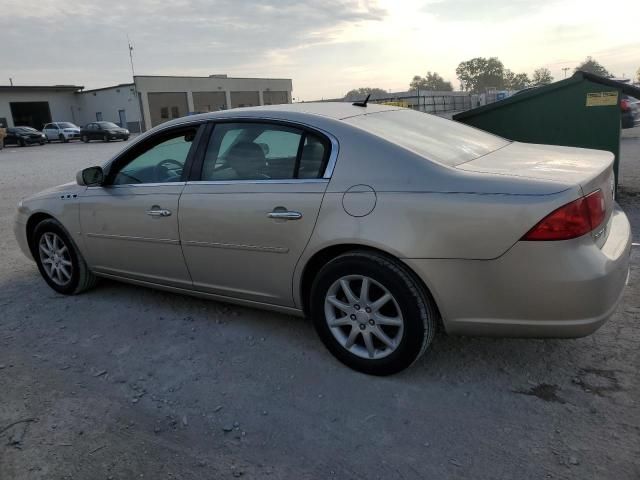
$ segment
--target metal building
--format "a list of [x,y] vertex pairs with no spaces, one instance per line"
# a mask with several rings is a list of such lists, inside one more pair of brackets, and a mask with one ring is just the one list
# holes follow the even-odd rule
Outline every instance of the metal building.
[[134,82],[96,89],[86,90],[81,86],[65,85],[43,86],[0,86],[0,123],[10,127],[22,125],[40,129],[47,123],[54,121],[68,121],[81,125],[94,121],[111,121],[134,132],[145,130],[171,119],[195,113],[200,113],[238,107],[288,103],[292,101],[292,79],[234,78],[224,75],[212,75],[207,77],[154,76],[134,76]]

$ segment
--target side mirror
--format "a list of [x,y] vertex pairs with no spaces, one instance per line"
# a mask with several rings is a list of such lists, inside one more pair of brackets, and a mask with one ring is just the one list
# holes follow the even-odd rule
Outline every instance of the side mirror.
[[76,178],[78,185],[85,186],[100,186],[104,181],[104,174],[103,169],[99,166],[86,168],[77,173]]

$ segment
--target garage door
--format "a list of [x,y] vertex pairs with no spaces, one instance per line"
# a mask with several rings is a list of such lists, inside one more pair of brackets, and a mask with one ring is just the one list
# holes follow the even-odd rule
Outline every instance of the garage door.
[[231,92],[231,103],[232,108],[241,107],[245,107],[256,106],[260,105],[259,100],[259,93],[256,91],[237,91],[235,92]]
[[226,96],[225,92],[193,92],[194,111],[200,113],[209,112],[213,112],[229,108],[226,104]]
[[264,105],[274,105],[285,104],[289,103],[288,95],[288,91],[263,91],[263,97]]
[[172,119],[181,117],[187,115],[188,111],[187,95],[186,92],[154,92],[148,94],[149,107],[152,127]]
[[15,126],[28,126],[36,129],[41,130],[46,123],[50,123],[52,121],[49,103],[45,101],[43,102],[10,102],[10,107],[13,120]]

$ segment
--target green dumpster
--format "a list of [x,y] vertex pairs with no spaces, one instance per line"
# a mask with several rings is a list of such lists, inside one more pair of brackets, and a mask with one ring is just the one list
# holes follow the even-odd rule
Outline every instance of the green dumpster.
[[609,151],[615,155],[614,169],[617,187],[618,179],[621,123],[620,93],[640,98],[640,88],[585,72],[579,71],[569,78],[544,86],[523,91],[503,100],[456,114],[452,119],[515,141],[597,149]]

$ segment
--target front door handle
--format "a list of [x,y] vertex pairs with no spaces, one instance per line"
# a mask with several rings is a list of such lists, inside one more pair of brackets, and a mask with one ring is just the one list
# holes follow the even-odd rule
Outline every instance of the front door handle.
[[146,214],[153,217],[167,217],[171,215],[172,213],[170,210],[161,208],[156,206],[154,206],[150,208],[152,209],[146,211]]
[[268,214],[269,218],[277,219],[290,220],[297,220],[302,218],[302,213],[294,211],[288,211],[283,208],[277,208]]

